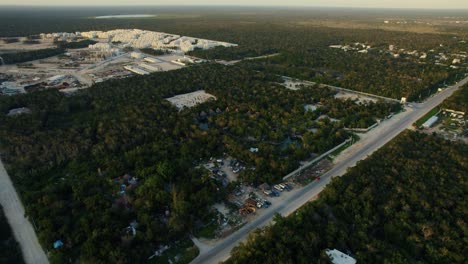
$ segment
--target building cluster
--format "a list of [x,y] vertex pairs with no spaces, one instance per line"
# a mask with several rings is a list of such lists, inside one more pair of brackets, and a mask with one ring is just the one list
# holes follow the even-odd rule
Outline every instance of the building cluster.
[[[433,60],[436,65],[444,66],[448,66],[452,68],[456,68],[460,67],[460,64],[465,64],[467,56],[465,51],[461,51],[457,53],[449,54],[432,49],[428,51],[424,51],[399,49],[394,45],[390,44],[387,49],[383,49],[379,50],[379,53],[384,53],[388,54],[394,58],[407,57],[412,57],[420,60],[424,60],[429,58]],[[350,44],[344,44],[330,45],[329,48],[340,49],[346,52],[351,51],[362,53],[367,53],[373,49],[370,45],[362,43],[357,42]],[[440,46],[442,48],[444,47],[441,43]],[[464,43],[464,41],[460,41],[460,43]]]
[[172,50],[187,52],[197,49],[210,49],[219,46],[230,47],[237,46],[237,44],[190,37],[170,34],[161,32],[157,32],[137,29],[115,29],[117,30],[103,31],[93,31],[69,33],[65,32],[49,33],[41,33],[40,36],[44,39],[51,39],[72,40],[76,38],[83,38],[103,40],[108,43],[121,43],[123,47],[142,48],[148,48]]
[[[395,58],[399,58],[403,55],[413,57],[418,59],[423,60],[427,59],[430,54],[430,58],[434,59],[434,63],[437,65],[448,66],[447,64],[451,64],[450,67],[453,68],[458,68],[458,64],[464,63],[466,56],[466,52],[462,52],[450,54],[447,54],[443,52],[437,52],[434,48],[426,52],[416,50],[408,51],[404,49],[396,49],[394,45],[389,45],[387,53]],[[443,47],[442,43],[439,47]]]
[[65,41],[66,40],[73,40],[82,36],[81,33],[81,32],[70,33],[66,32],[57,32],[55,33],[41,33],[40,35],[41,39],[57,39]]
[[116,56],[120,54],[120,49],[113,47],[108,43],[98,43],[90,45],[89,44],[88,48],[90,51],[94,51],[99,53],[100,54],[105,56],[108,57]]
[[235,44],[195,38],[184,36],[174,35],[166,33],[135,29],[116,29],[118,30],[104,31],[92,31],[80,33],[80,36],[91,39],[104,39],[108,42],[121,43],[126,47],[141,48],[149,48],[173,50],[180,50],[184,52],[188,52],[198,48],[201,49],[209,49],[218,46],[223,46],[225,47],[238,46]]
[[362,43],[357,42],[352,44],[346,45],[331,45],[329,46],[330,48],[341,49],[345,51],[345,52],[350,51],[356,51],[360,53],[368,53],[369,50],[373,48],[369,45]]

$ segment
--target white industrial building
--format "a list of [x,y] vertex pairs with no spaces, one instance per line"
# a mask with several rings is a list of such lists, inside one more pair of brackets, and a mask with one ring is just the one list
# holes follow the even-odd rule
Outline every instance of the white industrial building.
[[9,110],[8,114],[6,115],[9,116],[14,116],[18,115],[31,113],[31,110],[30,109],[25,107],[20,107],[22,108],[17,108]]
[[138,67],[148,71],[151,72],[155,72],[162,71],[162,68],[156,65],[151,65],[144,63],[142,63],[138,65]]
[[422,126],[423,128],[427,129],[433,126],[438,120],[438,116],[435,115],[433,116],[426,121]]
[[330,260],[333,264],[356,264],[357,262],[355,259],[348,255],[340,251],[335,249],[331,250],[330,249],[326,249],[326,253]]
[[146,75],[150,73],[140,68],[133,66],[128,65],[123,68],[127,70],[133,72],[140,75]]
[[180,59],[176,60],[173,60],[170,62],[181,66],[186,66],[186,62],[181,61]]
[[156,58],[149,57],[145,57],[144,60],[151,63],[158,63],[162,62],[162,61]]

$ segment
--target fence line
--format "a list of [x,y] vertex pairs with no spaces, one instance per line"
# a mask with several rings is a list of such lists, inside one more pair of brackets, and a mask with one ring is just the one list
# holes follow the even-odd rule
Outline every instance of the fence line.
[[357,132],[361,132],[365,133],[374,128],[379,125],[377,124],[379,123],[375,123],[367,128],[344,128],[346,129],[344,130]]
[[307,169],[313,165],[317,162],[329,155],[331,153],[343,146],[352,140],[352,138],[348,138],[348,139],[333,148],[322,154],[318,157],[309,162],[283,177],[283,180],[285,180],[291,177],[295,176],[300,173],[304,170]]

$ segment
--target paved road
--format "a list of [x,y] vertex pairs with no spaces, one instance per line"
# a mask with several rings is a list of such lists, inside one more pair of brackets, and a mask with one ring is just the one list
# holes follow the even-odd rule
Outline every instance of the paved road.
[[462,85],[468,82],[468,76],[466,78],[454,86],[448,88],[443,91],[436,94],[423,103],[419,104],[413,103],[411,108],[407,107],[405,111],[384,122],[372,131],[372,135],[366,137],[358,143],[352,146],[343,152],[344,158],[341,158],[333,168],[322,176],[320,181],[316,181],[304,187],[292,196],[285,200],[270,207],[267,212],[250,222],[234,233],[214,246],[208,251],[203,252],[191,263],[217,263],[228,259],[230,255],[230,251],[238,244],[246,239],[251,230],[268,225],[271,221],[275,213],[279,213],[283,215],[288,215],[318,195],[325,187],[330,182],[333,177],[343,175],[349,167],[355,166],[356,162],[362,160],[387,143],[407,128],[411,127],[413,123],[439,104]]
[[45,254],[39,243],[34,230],[29,220],[24,217],[25,212],[23,206],[7,173],[0,159],[0,202],[4,209],[6,217],[12,229],[14,237],[19,243],[25,262],[29,264],[44,264],[49,263]]

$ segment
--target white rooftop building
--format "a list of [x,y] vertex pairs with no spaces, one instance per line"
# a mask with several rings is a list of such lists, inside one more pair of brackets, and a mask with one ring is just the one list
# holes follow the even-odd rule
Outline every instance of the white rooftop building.
[[326,249],[326,253],[330,260],[333,264],[356,264],[357,262],[355,259],[348,255],[340,251],[335,249],[331,250],[330,249]]
[[435,115],[433,116],[426,121],[422,126],[423,128],[427,129],[431,127],[438,121],[438,117]]
[[17,108],[9,110],[8,114],[6,115],[9,116],[13,116],[22,114],[26,114],[31,113],[31,110],[30,109],[25,107],[20,107],[22,108]]
[[147,64],[146,63],[142,63],[137,66],[140,68],[146,70],[150,72],[155,72],[162,71],[162,68],[160,66]]
[[140,68],[133,66],[128,65],[123,68],[127,70],[133,72],[140,75],[146,75],[150,73]]

